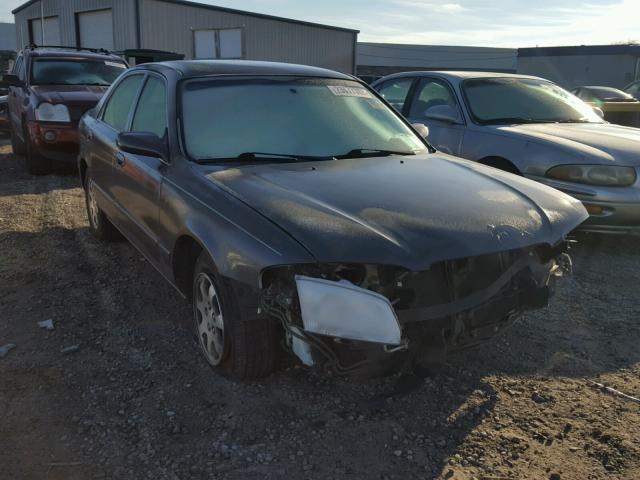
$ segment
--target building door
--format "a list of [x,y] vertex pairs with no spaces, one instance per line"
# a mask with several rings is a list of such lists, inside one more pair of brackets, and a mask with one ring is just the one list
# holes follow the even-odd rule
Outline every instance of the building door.
[[[38,45],[61,45],[60,32],[60,24],[58,16],[49,17],[45,18],[43,22],[40,18],[30,20],[30,37],[31,43]],[[44,39],[43,36],[43,26],[44,28]]]
[[87,12],[81,12],[76,14],[78,39],[78,46],[82,48],[103,48],[107,50],[114,50],[113,27],[113,22],[111,9],[100,10]]

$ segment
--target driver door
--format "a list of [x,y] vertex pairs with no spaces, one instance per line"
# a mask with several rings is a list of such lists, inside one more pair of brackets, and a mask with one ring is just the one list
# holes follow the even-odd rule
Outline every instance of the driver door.
[[[461,151],[466,126],[465,126],[461,110],[453,90],[445,81],[434,78],[425,77],[420,79],[413,95],[406,115],[410,123],[424,123],[429,129],[428,141],[440,151],[459,156]],[[459,121],[455,122],[429,118],[429,110],[439,106],[450,106],[453,112],[457,112]]]

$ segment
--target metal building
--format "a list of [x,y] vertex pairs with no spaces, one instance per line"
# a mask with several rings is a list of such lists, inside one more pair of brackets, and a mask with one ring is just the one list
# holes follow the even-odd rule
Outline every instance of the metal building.
[[404,71],[439,70],[469,70],[480,71],[515,72],[517,67],[517,50],[508,48],[452,46],[416,45],[373,43],[364,43],[358,43],[357,50],[357,73],[361,78],[370,81],[383,76]]
[[640,45],[596,45],[592,46],[576,46],[525,48],[518,49],[518,73],[534,75],[549,79],[567,88],[571,88],[588,85],[608,86],[618,88],[623,88],[633,81],[640,78]]
[[81,47],[103,48],[120,51],[135,49],[159,50],[182,54],[188,59],[213,59],[230,58],[289,62],[323,67],[354,74],[357,36],[358,31],[349,29],[207,5],[181,0],[30,0],[14,10],[18,45],[25,45],[29,43]]

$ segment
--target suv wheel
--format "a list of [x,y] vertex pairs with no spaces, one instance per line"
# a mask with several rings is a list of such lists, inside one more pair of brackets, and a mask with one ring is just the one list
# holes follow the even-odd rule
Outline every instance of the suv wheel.
[[50,173],[51,167],[50,161],[38,152],[25,132],[25,136],[26,164],[28,173],[35,175],[45,175]]
[[13,128],[11,130],[11,142],[13,153],[16,155],[25,155],[25,146],[23,141],[19,139],[15,132]]
[[239,306],[231,286],[225,283],[218,274],[213,262],[204,251],[198,258],[194,271],[193,286],[193,308],[195,333],[201,349],[207,361],[213,369],[227,377],[237,380],[249,380],[265,377],[274,370],[277,351],[277,344],[275,326],[269,319],[255,319],[246,321],[241,318]]
[[101,240],[109,241],[119,239],[119,233],[98,205],[95,193],[95,184],[88,172],[86,175],[84,188],[85,192],[85,201],[89,223],[89,228],[93,236]]

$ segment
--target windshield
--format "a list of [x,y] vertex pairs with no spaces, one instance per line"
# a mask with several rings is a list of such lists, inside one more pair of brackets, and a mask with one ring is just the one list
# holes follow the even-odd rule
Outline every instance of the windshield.
[[289,156],[289,160],[359,156],[397,153],[412,154],[426,151],[425,143],[410,130],[392,110],[358,82],[331,79],[277,77],[246,79],[200,79],[187,82],[182,89],[182,109],[184,141],[188,154],[196,160],[247,158],[249,153],[260,153],[261,157]]
[[558,122],[567,123],[602,123],[602,119],[595,113],[591,107],[567,91],[548,81],[533,79],[507,78],[483,78],[463,81],[462,87],[471,113],[478,124],[547,123]]
[[125,64],[117,61],[64,59],[54,59],[40,58],[33,61],[31,76],[33,85],[96,85],[109,86],[126,68]]

